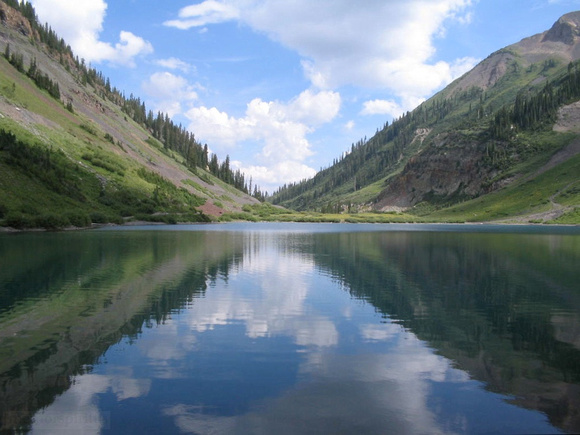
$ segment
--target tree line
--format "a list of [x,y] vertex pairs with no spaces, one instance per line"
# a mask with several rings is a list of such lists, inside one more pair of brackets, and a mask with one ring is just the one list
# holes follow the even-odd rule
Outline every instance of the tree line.
[[504,140],[508,139],[519,130],[528,130],[541,127],[546,124],[555,122],[558,109],[561,105],[569,103],[580,98],[580,73],[578,69],[579,61],[569,63],[567,71],[562,77],[553,82],[547,82],[542,89],[534,94],[526,94],[522,91],[517,95],[513,106],[503,106],[496,114],[489,126],[490,135],[495,139]]

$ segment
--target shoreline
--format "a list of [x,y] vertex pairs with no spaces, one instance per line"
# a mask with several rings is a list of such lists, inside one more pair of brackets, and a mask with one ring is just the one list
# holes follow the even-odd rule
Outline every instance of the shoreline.
[[186,226],[224,225],[245,223],[250,225],[257,224],[271,223],[294,224],[328,224],[332,225],[343,224],[356,226],[361,224],[380,225],[414,225],[418,226],[429,225],[464,226],[480,226],[484,225],[491,226],[524,227],[565,228],[573,228],[580,227],[580,224],[560,224],[520,222],[483,221],[473,222],[363,222],[319,222],[297,221],[251,221],[237,220],[239,221],[219,222],[182,222],[174,224],[169,224],[161,222],[139,221],[132,221],[121,224],[110,223],[100,224],[93,224],[89,227],[69,227],[57,229],[36,228],[18,229],[11,227],[0,226],[0,234],[40,233],[53,232],[65,232],[97,230],[103,228],[115,228],[122,229],[125,227],[152,227],[167,226],[176,228]]

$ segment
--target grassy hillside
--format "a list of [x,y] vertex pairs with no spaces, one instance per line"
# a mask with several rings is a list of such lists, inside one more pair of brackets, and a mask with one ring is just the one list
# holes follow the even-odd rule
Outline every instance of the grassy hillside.
[[[2,57],[0,61],[0,88],[4,94],[0,108],[2,115],[0,122],[0,216],[4,225],[20,228],[45,227],[87,226],[92,223],[121,222],[129,216],[145,219],[205,221],[209,219],[194,209],[206,203],[204,198],[176,186],[154,171],[146,168],[130,156],[126,148],[132,145],[113,140],[94,122],[81,114],[68,112],[63,105],[35,86],[30,79],[20,73]],[[150,160],[170,157],[161,155],[155,148],[135,148]]]
[[580,155],[576,155],[565,162],[535,177],[525,179],[494,192],[472,200],[440,209],[435,211],[418,208],[417,214],[440,220],[456,220],[468,222],[499,220],[511,218],[518,219],[522,222],[541,223],[548,221],[555,223],[578,223],[580,198]]
[[0,112],[0,225],[19,228],[85,226],[96,223],[142,220],[170,222],[195,222],[216,219],[223,213],[240,211],[245,204],[257,204],[257,200],[248,195],[243,174],[230,170],[227,159],[221,162],[195,141],[194,135],[177,126],[166,116],[147,113],[143,102],[133,96],[126,98],[96,71],[75,58],[69,47],[50,30],[0,1],[3,22],[0,36]]

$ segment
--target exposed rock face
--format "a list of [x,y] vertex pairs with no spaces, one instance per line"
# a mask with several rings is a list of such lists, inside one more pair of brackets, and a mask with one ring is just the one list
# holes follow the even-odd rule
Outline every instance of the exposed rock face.
[[574,12],[562,16],[543,37],[542,42],[552,41],[555,42],[561,42],[570,45],[575,44],[580,36],[580,12]]
[[549,57],[559,58],[564,62],[569,62],[580,58],[580,11],[564,15],[554,24],[550,30],[524,39],[517,43],[509,46],[492,54],[468,73],[463,76],[450,86],[450,96],[473,87],[478,87],[484,90],[491,88],[497,82],[510,70],[510,66],[516,61],[520,62],[522,67],[527,67],[534,63],[541,62]]
[[20,13],[0,2],[0,23],[5,26],[15,29],[23,35],[27,37],[33,35],[33,30],[28,20],[23,17]]
[[494,86],[496,82],[500,80],[508,70],[508,66],[514,61],[514,54],[502,50],[491,55],[479,64],[472,70],[460,78],[453,84],[449,94],[451,96],[458,92],[464,91],[473,87],[477,87],[486,90]]
[[571,104],[561,107],[558,111],[558,116],[557,121],[553,128],[556,132],[571,132],[580,133],[580,100]]
[[407,208],[428,199],[439,197],[444,198],[452,196],[470,198],[485,193],[483,185],[490,176],[492,170],[481,162],[486,152],[479,143],[467,140],[460,135],[451,133],[438,136],[429,147],[419,154],[410,159],[402,173],[393,180],[389,184],[381,194],[375,208],[382,211],[389,211],[394,209]]

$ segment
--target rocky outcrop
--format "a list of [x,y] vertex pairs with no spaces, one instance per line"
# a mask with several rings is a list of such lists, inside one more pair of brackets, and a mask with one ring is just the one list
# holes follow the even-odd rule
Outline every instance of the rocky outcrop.
[[552,41],[553,42],[561,42],[567,45],[572,45],[578,42],[578,38],[580,37],[580,12],[573,12],[563,16],[554,24],[550,30],[545,33],[542,42]]
[[450,86],[449,96],[452,96],[459,92],[467,90],[474,87],[486,90],[494,86],[505,74],[509,70],[509,65],[513,63],[515,59],[514,54],[505,50],[501,50],[489,56],[472,70],[460,78]]
[[430,146],[420,153],[410,159],[401,174],[391,179],[379,197],[375,209],[385,211],[411,207],[425,200],[473,198],[487,192],[489,188],[486,182],[493,176],[492,169],[483,163],[486,150],[485,146],[478,142],[454,133],[440,135],[434,139]]
[[30,22],[19,13],[12,8],[0,2],[0,23],[4,26],[15,29],[24,36],[29,37],[33,36],[33,30]]
[[521,67],[528,67],[535,63],[542,62],[549,58],[559,58],[563,62],[568,62],[580,59],[580,11],[563,15],[548,31],[523,39],[519,42],[497,51],[481,62],[472,70],[450,85],[449,96],[476,87],[486,90],[494,86],[510,69],[514,63],[519,63]]

